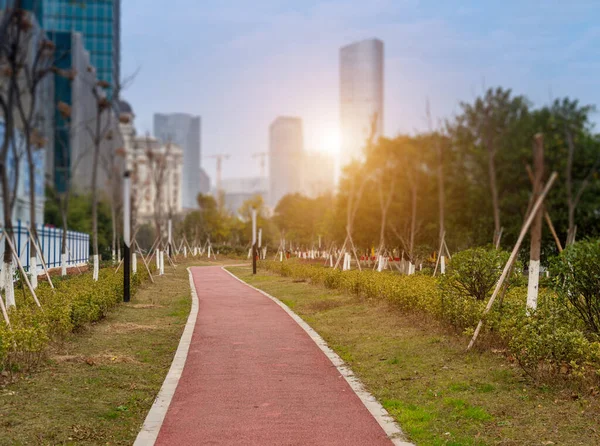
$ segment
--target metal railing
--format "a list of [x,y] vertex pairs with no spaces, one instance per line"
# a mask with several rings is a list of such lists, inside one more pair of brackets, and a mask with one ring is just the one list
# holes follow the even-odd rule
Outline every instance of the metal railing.
[[[39,249],[43,253],[44,259],[48,268],[56,268],[61,266],[61,253],[63,234],[63,229],[38,225],[37,227],[38,243]],[[89,234],[72,231],[67,231],[67,266],[73,266],[89,263],[90,236]],[[14,235],[15,247],[21,262],[25,270],[29,271],[31,252],[31,248],[27,226],[19,220],[14,226]],[[37,270],[42,271],[43,266],[39,255],[38,254],[37,265]],[[0,259],[2,259],[5,246],[3,241],[0,245]]]

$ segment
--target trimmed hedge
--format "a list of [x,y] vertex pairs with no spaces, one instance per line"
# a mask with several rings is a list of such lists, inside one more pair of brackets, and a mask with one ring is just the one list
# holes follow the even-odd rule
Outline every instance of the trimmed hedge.
[[[520,365],[532,375],[543,376],[549,371],[579,377],[591,377],[597,383],[600,378],[600,342],[586,333],[584,324],[578,320],[552,289],[541,288],[536,314],[526,315],[527,286],[518,285],[516,279],[501,300],[497,302],[487,316],[482,336],[494,345],[507,348]],[[261,261],[260,267],[278,274],[296,279],[304,279],[327,288],[340,290],[366,299],[386,300],[404,312],[426,313],[467,335],[471,335],[483,312],[488,299],[482,300],[467,290],[461,291],[461,287],[450,283],[463,267],[459,256],[453,258],[448,267],[448,273],[443,279],[419,274],[408,276],[399,275],[392,272],[376,272],[369,269],[361,271],[343,271],[295,261]],[[482,267],[494,266],[493,277],[501,275],[495,262],[479,262]],[[483,253],[464,253],[463,258],[470,259]],[[475,267],[471,264],[469,272]],[[454,261],[456,269],[452,270]]]
[[[55,291],[52,290],[47,282],[41,282],[36,292],[42,308],[37,307],[28,291],[24,291],[18,283],[14,290],[18,307],[9,309],[10,329],[2,319],[0,323],[0,370],[18,371],[28,369],[37,364],[51,341],[58,340],[70,333],[78,330],[87,324],[100,320],[115,306],[122,301],[123,291],[123,274],[116,274],[113,268],[100,269],[98,282],[94,282],[91,273],[54,279]],[[139,270],[137,274],[132,276],[132,294],[148,277],[148,272]]]

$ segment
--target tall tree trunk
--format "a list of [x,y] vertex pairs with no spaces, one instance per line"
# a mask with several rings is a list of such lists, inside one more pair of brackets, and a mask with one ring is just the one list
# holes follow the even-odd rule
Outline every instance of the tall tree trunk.
[[99,263],[98,232],[98,221],[97,217],[98,197],[97,185],[98,169],[101,139],[100,134],[101,116],[100,105],[97,106],[96,127],[96,132],[94,138],[94,148],[92,170],[92,181],[91,187],[92,199],[92,226],[93,248],[93,280],[97,281],[99,273]]
[[439,216],[439,242],[442,243],[442,239],[444,235],[445,231],[445,186],[444,182],[443,161],[443,150],[441,144],[438,139],[437,143],[438,161],[438,194]]
[[380,232],[379,254],[382,255],[381,250],[383,250],[385,246],[385,230],[387,218],[388,209],[384,208],[383,210],[382,208],[382,219],[381,223]]
[[488,171],[489,175],[490,187],[492,198],[493,213],[494,223],[494,233],[493,242],[495,246],[497,244],[501,229],[500,214],[499,200],[497,187],[497,183],[495,163],[495,151],[492,149],[488,149]]
[[27,160],[28,164],[29,186],[29,197],[30,219],[29,223],[30,229],[30,236],[34,242],[29,242],[30,250],[30,269],[31,283],[33,288],[36,289],[38,284],[37,279],[37,256],[42,254],[38,253],[36,245],[38,240],[36,222],[36,204],[35,181],[35,167],[31,144],[30,132],[26,129],[25,131]]
[[[543,217],[544,211],[542,206],[536,214],[530,229],[531,242],[530,247],[529,278],[528,282],[527,305],[528,312],[537,310],[537,304],[539,284],[540,261]],[[544,146],[542,133],[537,133],[534,138],[533,160],[534,162],[534,177],[532,195],[532,203],[538,200],[543,190],[544,160]]]
[[414,256],[413,258],[414,250],[415,235],[416,229],[417,207],[417,186],[412,184],[411,189],[411,227],[410,231],[409,252],[409,256],[411,263],[414,263]]
[[68,228],[67,224],[68,218],[68,205],[69,197],[67,192],[64,197],[60,201],[61,210],[62,226],[62,231],[61,254],[61,275],[66,277],[67,273],[68,253],[67,246]]
[[[12,213],[14,202],[14,198],[9,179],[9,168],[7,165],[7,159],[14,132],[12,115],[9,113],[5,118],[5,133],[2,147],[0,163],[0,179],[2,190],[3,224],[3,231],[6,237],[12,237],[13,232],[12,217]],[[4,288],[6,307],[15,307],[16,305],[14,293],[12,251],[8,240],[5,240],[3,259],[0,274],[0,287]],[[12,101],[9,96],[9,107],[12,107]]]
[[567,237],[565,247],[569,246],[573,241],[575,229],[575,206],[573,196],[573,190],[572,173],[574,153],[574,145],[572,136],[570,131],[566,129],[567,144],[568,148],[567,161],[565,176],[566,182],[567,202],[568,208],[568,226]]
[[112,260],[114,264],[115,262],[116,257],[117,239],[116,214],[115,205],[113,200],[111,200],[111,211],[112,233],[112,247],[111,245],[112,253]]

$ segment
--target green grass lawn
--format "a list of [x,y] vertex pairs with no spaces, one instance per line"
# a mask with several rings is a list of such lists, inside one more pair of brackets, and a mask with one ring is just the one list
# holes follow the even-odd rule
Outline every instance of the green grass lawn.
[[191,301],[187,266],[182,263],[174,270],[167,266],[164,277],[155,277],[156,284],[146,283],[132,299],[131,303],[118,306],[107,318],[71,336],[60,345],[54,345],[48,355],[48,359],[37,369],[26,375],[16,376],[17,381],[0,386],[0,445],[128,445],[132,444],[161,385],[169,368],[190,310]]
[[575,392],[561,384],[552,387],[534,383],[499,352],[464,352],[468,338],[456,336],[426,317],[403,314],[389,305],[379,302],[369,302],[320,287],[261,271],[255,277],[247,267],[235,267],[229,269],[244,280],[280,299],[313,327],[346,362],[397,421],[413,442],[421,445],[600,445],[600,409],[597,397]]

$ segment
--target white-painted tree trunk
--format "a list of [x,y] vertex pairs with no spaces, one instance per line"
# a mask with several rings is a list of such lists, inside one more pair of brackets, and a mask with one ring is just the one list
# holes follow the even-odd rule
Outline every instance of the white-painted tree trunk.
[[160,273],[160,251],[158,250],[156,250],[156,256],[155,254],[156,260],[156,268]]
[[137,273],[137,255],[138,254],[134,253],[132,255],[132,273],[135,274]]
[[164,251],[161,250],[160,253],[160,275],[164,275]]
[[252,248],[250,248],[248,254],[248,258],[249,260],[252,256]]
[[283,262],[283,252],[280,252],[280,262]]
[[537,309],[537,302],[538,296],[539,284],[540,260],[530,260],[529,267],[529,279],[528,283],[527,304],[527,309],[528,311]]
[[445,256],[441,255],[443,256],[440,256],[440,268],[441,274],[445,274],[446,267],[445,260]]
[[208,249],[208,259],[210,259],[211,255],[211,247],[209,244]]
[[63,276],[63,277],[67,275],[67,254],[65,253],[63,254],[61,254],[61,276]]
[[117,254],[118,263],[120,263],[122,258],[121,255],[121,249],[119,248],[118,247]]
[[384,256],[380,255],[378,257],[377,271],[380,272],[384,271],[383,270],[383,257]]
[[111,255],[112,263],[115,264],[116,262],[116,251],[114,249],[111,251]]
[[38,288],[38,281],[37,260],[37,256],[36,258],[35,256],[30,258],[30,266],[29,270],[30,276],[30,280],[32,287],[34,290]]
[[184,258],[187,258],[187,248],[185,245],[183,248],[184,254]]
[[351,258],[349,253],[344,253],[344,265],[343,270],[346,271],[350,270],[351,268]]
[[415,265],[411,262],[409,262],[408,274],[411,275],[413,275],[415,272]]
[[93,255],[93,279],[94,281],[98,281],[99,277],[99,256],[97,255]]
[[333,264],[333,257],[331,254],[329,257],[329,265],[332,269],[334,265]]
[[198,256],[198,249],[196,246],[194,249],[194,256]]
[[0,273],[1,281],[0,287],[4,290],[5,294],[5,302],[7,308],[12,307],[16,307],[16,304],[14,292],[13,274],[14,268],[12,262],[2,262],[2,269]]

